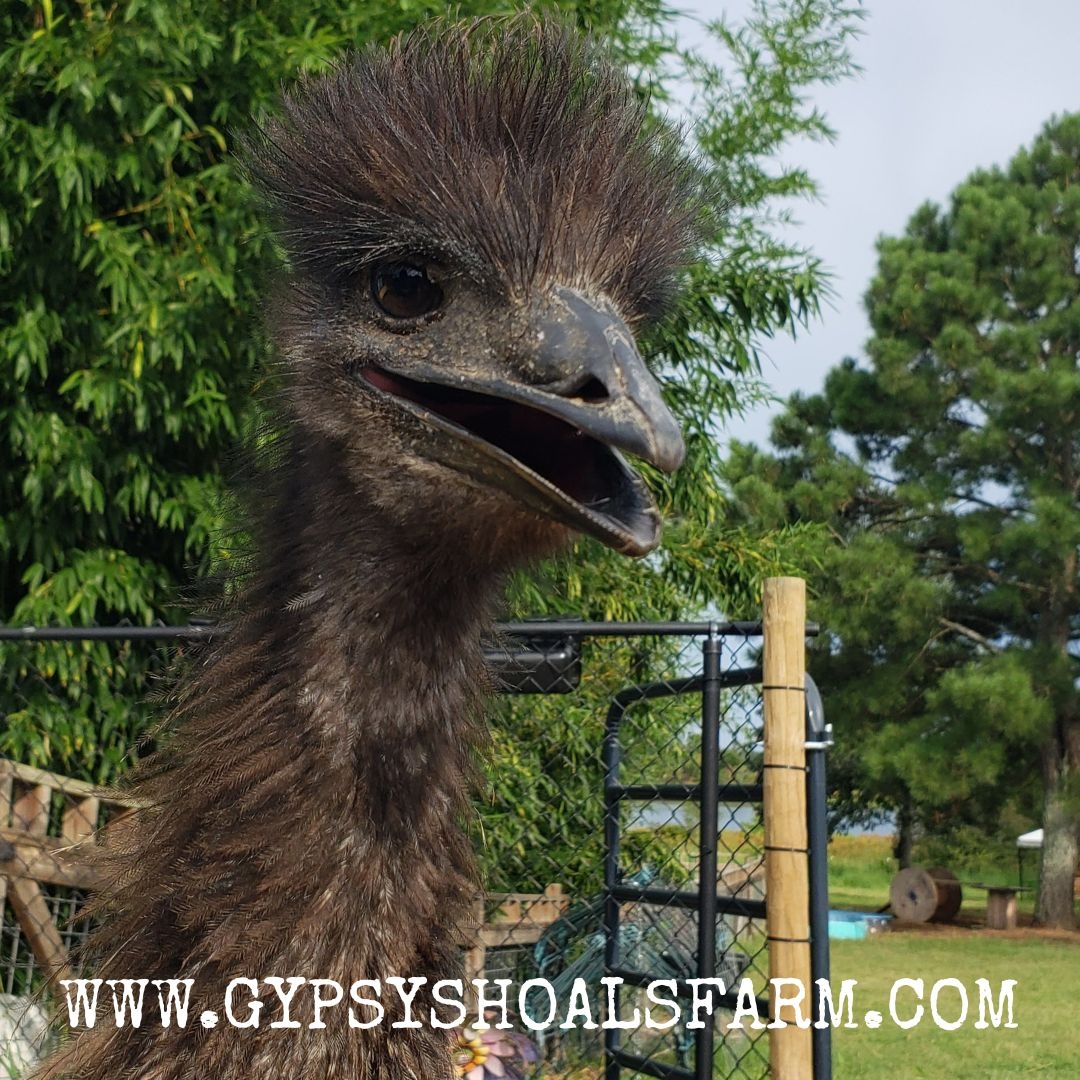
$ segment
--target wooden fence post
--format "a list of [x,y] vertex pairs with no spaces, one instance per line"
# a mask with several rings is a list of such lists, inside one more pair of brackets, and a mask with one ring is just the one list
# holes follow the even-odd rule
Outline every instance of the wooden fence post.
[[[789,1001],[804,987],[801,1014],[808,1022],[811,1014],[810,1000],[815,988],[811,986],[808,851],[805,758],[805,582],[797,577],[767,578],[763,593],[764,819],[766,881],[766,916],[770,979],[794,979],[782,992]],[[769,1029],[771,1074],[777,1080],[808,1080],[813,1076],[811,1028],[795,1026],[795,1010],[788,1005],[777,1012],[775,982],[770,984],[771,1019],[787,1021],[787,1026]]]

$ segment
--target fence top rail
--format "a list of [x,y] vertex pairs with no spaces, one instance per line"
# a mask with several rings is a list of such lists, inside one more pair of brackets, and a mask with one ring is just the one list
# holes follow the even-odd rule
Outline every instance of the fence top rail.
[[[694,637],[701,636],[760,637],[762,633],[761,621],[663,622],[619,622],[539,619],[535,621],[515,621],[496,624],[496,633],[518,637],[579,636],[602,637],[628,637],[653,635]],[[229,631],[228,624],[193,623],[177,625],[125,626],[0,626],[0,641],[49,641],[206,640]],[[807,624],[807,635],[818,634],[817,624]]]
[[100,789],[95,785],[4,758],[0,758],[0,782],[10,777],[26,783],[44,787],[74,796],[92,797],[100,794]]

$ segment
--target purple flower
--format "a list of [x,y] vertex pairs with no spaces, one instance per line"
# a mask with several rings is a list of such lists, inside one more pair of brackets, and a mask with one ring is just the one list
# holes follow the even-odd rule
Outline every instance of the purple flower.
[[539,1054],[536,1045],[525,1036],[515,1031],[490,1028],[481,1031],[467,1026],[459,1032],[456,1039],[454,1057],[457,1075],[464,1080],[524,1080],[526,1066],[538,1060]]

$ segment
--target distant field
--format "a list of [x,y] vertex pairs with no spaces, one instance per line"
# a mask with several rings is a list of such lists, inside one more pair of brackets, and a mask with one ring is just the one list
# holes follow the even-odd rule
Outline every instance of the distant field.
[[[876,911],[889,903],[889,884],[897,871],[897,861],[892,857],[892,838],[888,836],[837,836],[829,844],[829,893],[832,906]],[[997,865],[969,871],[954,871],[962,883],[1017,884],[1016,870],[1004,871]],[[968,885],[963,891],[962,918],[974,919],[985,913],[986,892]],[[1034,898],[1031,892],[1020,894],[1018,906],[1020,912],[1030,914],[1034,909]],[[1037,859],[1029,858],[1025,876],[1029,885],[1037,873]]]
[[862,836],[856,837],[838,836],[831,841],[829,847],[829,881],[830,903],[835,907],[850,907],[875,911],[888,902],[889,883],[896,871],[896,862],[891,856],[891,837],[875,836]]

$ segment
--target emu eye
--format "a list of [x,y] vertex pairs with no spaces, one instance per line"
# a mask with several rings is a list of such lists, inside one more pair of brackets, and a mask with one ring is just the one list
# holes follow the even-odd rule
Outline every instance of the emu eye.
[[443,292],[439,284],[432,280],[426,267],[412,263],[395,262],[376,265],[371,272],[371,291],[373,299],[379,308],[388,315],[396,319],[413,319],[429,314],[440,306],[443,300]]

